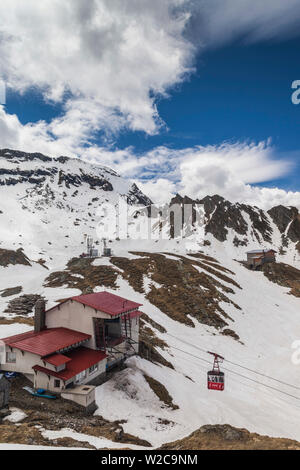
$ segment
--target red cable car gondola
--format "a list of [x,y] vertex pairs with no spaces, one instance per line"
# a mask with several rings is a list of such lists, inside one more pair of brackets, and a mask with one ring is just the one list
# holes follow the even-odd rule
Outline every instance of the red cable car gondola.
[[208,381],[208,389],[212,390],[216,390],[223,391],[225,383],[224,379],[225,379],[224,373],[220,371],[220,367],[219,365],[224,359],[223,357],[215,353],[209,352],[208,350],[208,353],[214,356],[214,358],[213,369],[207,373]]

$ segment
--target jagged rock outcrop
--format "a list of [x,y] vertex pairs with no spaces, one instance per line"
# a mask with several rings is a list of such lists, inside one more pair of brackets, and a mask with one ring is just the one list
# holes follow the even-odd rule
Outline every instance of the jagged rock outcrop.
[[216,195],[214,196],[209,196],[199,201],[204,207],[205,213],[208,221],[206,227],[206,233],[212,233],[216,239],[222,242],[226,240],[230,228],[243,237],[244,237],[248,234],[249,226],[248,217],[250,220],[252,233],[259,243],[264,242],[271,242],[272,231],[269,220],[264,212],[259,208],[237,203],[234,204],[226,200],[220,196]]
[[35,153],[29,153],[21,151],[8,149],[0,149],[0,157],[3,157],[8,160],[18,160],[21,164],[21,162],[39,160],[43,162],[51,162],[52,159],[49,157],[37,152]]
[[291,224],[287,234],[291,241],[296,243],[299,242],[300,238],[300,214],[298,214]]
[[128,193],[127,199],[127,203],[130,204],[139,204],[145,206],[149,206],[153,204],[153,203],[150,198],[143,194],[142,192],[135,183],[133,183]]
[[[272,229],[270,224],[270,220],[267,214],[261,209],[244,204],[234,203],[229,202],[219,195],[209,196],[202,199],[198,199],[194,200],[186,196],[183,197],[178,194],[170,201],[170,207],[174,204],[189,204],[193,206],[192,217],[191,223],[194,223],[196,219],[196,205],[203,205],[205,216],[205,233],[211,233],[218,241],[223,242],[227,240],[229,231],[232,230],[242,238],[235,237],[235,246],[246,246],[248,242],[247,237],[250,233],[258,244],[265,242],[272,242]],[[172,236],[172,226],[171,228],[171,238]]]
[[269,210],[268,213],[271,217],[273,221],[278,228],[280,232],[280,233],[284,233],[292,221],[297,217],[298,213],[298,209],[294,207],[287,207],[280,205]]
[[268,213],[279,230],[282,235],[282,246],[287,248],[289,241],[297,243],[296,248],[300,253],[300,213],[296,207],[286,207],[281,205],[275,207],[268,211]]
[[42,296],[35,294],[27,294],[13,299],[9,302],[7,307],[5,311],[5,313],[11,313],[19,315],[27,315],[33,312],[35,304],[39,299],[46,300]]
[[[300,252],[300,215],[298,209],[294,207],[277,206],[267,212],[262,210],[255,206],[231,202],[218,195],[208,196],[202,199],[192,199],[187,196],[182,196],[178,194],[169,202],[169,207],[178,204],[182,206],[186,204],[192,205],[193,209],[189,222],[191,225],[195,224],[196,218],[196,206],[200,204],[203,206],[205,215],[205,234],[212,234],[219,242],[225,242],[228,238],[229,232],[233,233],[232,243],[236,247],[246,247],[251,241],[256,243],[258,247],[274,243],[274,232],[272,222],[276,225],[282,235],[282,244],[281,249],[288,246],[289,242],[298,243],[296,247]],[[174,231],[172,213],[170,219],[170,236],[172,239],[176,235]],[[182,218],[182,226],[184,223],[184,218]]]
[[54,168],[52,171],[43,170],[38,168],[34,170],[22,170],[19,168],[15,169],[0,169],[0,177],[4,177],[0,181],[0,185],[3,186],[17,185],[19,183],[25,183],[27,182],[33,184],[39,184],[45,182],[46,178],[51,176],[56,173]]
[[113,191],[113,187],[111,183],[105,179],[100,177],[95,176],[84,173],[82,169],[79,174],[72,174],[66,173],[61,169],[58,174],[58,182],[59,186],[64,185],[68,188],[72,186],[79,187],[83,183],[87,183],[91,189],[101,189],[105,191]]

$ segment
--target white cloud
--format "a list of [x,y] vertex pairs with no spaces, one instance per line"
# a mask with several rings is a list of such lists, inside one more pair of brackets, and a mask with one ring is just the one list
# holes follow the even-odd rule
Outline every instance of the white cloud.
[[279,204],[300,206],[300,192],[289,192],[276,188],[263,188],[252,185],[259,183],[265,183],[284,176],[293,169],[293,164],[286,159],[279,159],[271,142],[251,143],[228,143],[217,146],[200,146],[177,150],[162,146],[140,155],[136,154],[133,148],[127,148],[123,150],[113,150],[95,145],[84,145],[89,126],[77,128],[76,114],[67,121],[61,118],[48,125],[42,121],[36,124],[22,125],[16,115],[7,115],[0,105],[0,132],[3,147],[14,148],[31,152],[39,151],[48,155],[56,156],[63,155],[78,157],[90,162],[111,167],[124,176],[135,180],[146,194],[155,202],[159,203],[169,200],[176,192],[195,198],[200,198],[208,195],[219,194],[234,202],[245,202],[267,209]]
[[267,182],[283,176],[289,172],[291,168],[291,163],[286,160],[275,160],[275,151],[270,142],[262,142],[258,144],[239,143],[231,144],[227,143],[217,146],[198,147],[184,150],[180,165],[181,180],[180,187],[194,197],[205,193],[214,194],[219,191],[223,195],[228,193],[228,197],[235,198],[239,196],[244,185]]
[[166,95],[170,86],[182,81],[191,70],[191,63],[194,49],[191,43],[183,38],[183,33],[189,14],[175,13],[174,9],[180,7],[186,0],[108,0],[91,0],[87,2],[80,0],[44,0],[40,2],[33,0],[2,0],[0,4],[0,73],[6,78],[8,85],[22,93],[30,87],[38,87],[48,99],[63,102],[65,93],[72,93],[66,104],[66,112],[80,113],[81,105],[90,106],[93,102],[93,112],[91,117],[91,128],[112,130],[125,124],[132,130],[142,130],[150,134],[157,132],[161,123],[155,105],[156,95]]
[[242,202],[268,209],[278,204],[300,206],[300,192],[285,191],[278,188],[265,188],[252,185],[260,183],[265,183],[284,176],[292,170],[293,164],[287,160],[277,160],[276,149],[269,143],[262,142],[258,144],[238,143],[234,144],[225,144],[218,146],[199,147],[185,152],[186,156],[179,165],[181,178],[178,187],[178,191],[195,198],[207,195],[219,194],[233,202]]
[[[265,183],[284,176],[292,170],[293,165],[290,161],[278,159],[275,149],[270,142],[262,142],[258,144],[250,143],[228,143],[217,146],[201,146],[179,150],[171,150],[164,147],[155,149],[155,152],[160,154],[159,163],[157,167],[149,165],[153,160],[151,151],[143,157],[149,159],[148,170],[157,175],[152,181],[148,181],[142,186],[145,191],[149,193],[155,202],[161,202],[160,196],[178,193],[194,198],[201,198],[207,195],[219,194],[233,202],[243,202],[267,209],[279,204],[288,205],[294,205],[300,208],[300,192],[285,191],[281,189],[253,186],[259,183]],[[141,172],[139,177],[144,178]]]
[[188,33],[188,37],[207,46],[212,47],[223,45],[237,38],[247,42],[251,42],[265,40],[276,40],[280,38],[288,38],[299,34],[300,8],[299,0],[198,0],[192,0],[191,4],[192,14],[190,27]]
[[165,178],[160,178],[156,180],[140,181],[141,180],[136,181],[139,187],[151,200],[157,204],[162,204],[166,202],[166,201],[170,201],[173,196],[176,192],[177,188],[175,183]]
[[1,0],[0,5],[0,74],[13,89],[23,92],[34,86],[48,99],[62,103],[65,113],[62,118],[51,123],[47,131],[55,136],[61,132],[66,133],[75,123],[75,129],[84,140],[89,141],[97,130],[108,133],[115,133],[126,127],[134,131],[141,130],[149,134],[157,133],[162,123],[156,107],[156,99],[159,95],[166,96],[171,87],[183,81],[192,71],[192,63],[198,48],[219,45],[241,35],[253,40],[274,38],[299,33],[300,8],[299,0],[218,0],[91,0],[44,0],[40,2],[33,0]]
[[[94,131],[116,132],[125,127],[134,130],[142,130],[149,134],[157,133],[162,124],[155,105],[157,95],[166,96],[171,87],[183,81],[192,71],[193,59],[199,47],[223,44],[240,35],[246,36],[248,40],[269,39],[299,33],[300,8],[299,0],[219,0],[91,0],[44,0],[40,2],[33,0],[1,0],[0,5],[0,76],[5,78],[9,86],[22,93],[32,87],[37,87],[44,97],[64,104],[65,114],[62,118],[68,122],[76,116],[77,122],[76,127],[84,127],[85,138],[90,138]],[[90,108],[85,116],[83,108]]]
[[0,105],[0,146],[40,152],[54,156],[69,155],[112,167],[125,176],[138,180],[146,193],[159,203],[177,191],[195,197],[218,193],[231,200],[248,202],[267,208],[279,203],[299,205],[300,193],[289,193],[279,189],[259,188],[250,185],[271,181],[284,175],[292,168],[288,161],[279,160],[270,142],[255,144],[241,143],[176,150],[160,147],[138,156],[132,148],[114,151],[109,147],[99,147],[94,138],[100,130],[106,136],[117,133],[123,129],[142,130],[149,134],[157,133],[162,124],[155,105],[158,95],[166,96],[171,87],[183,81],[191,71],[196,47],[214,47],[242,36],[248,41],[273,39],[298,33],[295,27],[300,21],[300,0],[194,0],[63,0],[26,0],[2,0],[0,4],[0,77],[6,79],[9,86],[22,93],[32,87],[38,88],[46,100],[56,101],[63,106],[63,114],[48,123],[44,121],[22,125],[17,116],[7,114]]

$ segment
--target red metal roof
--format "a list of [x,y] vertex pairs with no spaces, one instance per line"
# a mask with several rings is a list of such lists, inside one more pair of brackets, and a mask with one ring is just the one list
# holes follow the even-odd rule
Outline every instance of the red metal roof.
[[111,293],[107,292],[99,292],[101,293],[96,293],[72,297],[72,300],[79,302],[86,305],[90,306],[90,307],[108,314],[112,316],[118,315],[126,312],[132,310],[139,308],[142,304],[137,303]]
[[33,369],[58,378],[64,381],[70,380],[71,379],[81,372],[100,362],[108,356],[103,352],[94,350],[83,347],[80,347],[76,349],[67,353],[70,362],[67,363],[66,367],[63,371],[57,372],[53,371],[41,366],[37,365],[33,366]]
[[65,364],[71,361],[71,359],[61,354],[55,354],[44,358],[44,361],[52,365],[56,366],[60,366]]
[[3,340],[8,346],[36,354],[42,357],[51,355],[56,352],[69,347],[86,340],[91,339],[90,335],[65,328],[52,328],[43,330],[37,333],[33,330],[29,332],[3,339]]

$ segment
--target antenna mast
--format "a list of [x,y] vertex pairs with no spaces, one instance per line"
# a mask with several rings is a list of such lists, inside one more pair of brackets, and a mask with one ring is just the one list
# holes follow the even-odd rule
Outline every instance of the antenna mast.
[[88,257],[92,257],[93,244],[93,240],[92,237],[88,236],[87,239],[87,253]]

